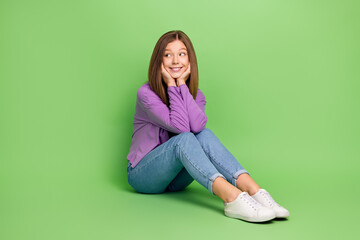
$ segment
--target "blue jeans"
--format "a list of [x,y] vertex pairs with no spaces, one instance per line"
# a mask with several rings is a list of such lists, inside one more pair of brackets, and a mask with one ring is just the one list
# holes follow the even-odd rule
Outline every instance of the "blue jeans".
[[138,192],[145,193],[161,193],[169,191],[179,191],[184,189],[195,180],[211,192],[211,194],[215,195],[212,190],[213,181],[218,177],[222,177],[235,186],[236,186],[236,180],[240,174],[248,173],[235,158],[225,147],[210,129],[206,128],[197,134],[190,132],[181,133],[172,137],[164,143],[158,146],[151,151],[133,168],[128,164],[127,170],[128,180],[129,184]]

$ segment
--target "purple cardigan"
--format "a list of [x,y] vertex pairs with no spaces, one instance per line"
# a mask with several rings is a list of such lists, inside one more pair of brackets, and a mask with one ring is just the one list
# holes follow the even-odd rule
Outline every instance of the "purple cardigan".
[[137,165],[144,156],[159,145],[165,142],[169,139],[169,131],[172,135],[184,132],[190,132],[197,133],[203,130],[207,122],[207,117],[205,113],[205,106],[206,102],[204,94],[198,89],[197,97],[195,101],[190,93],[187,85],[183,84],[178,87],[172,86],[168,87],[167,90],[169,97],[170,106],[168,107],[155,92],[151,90],[149,83],[147,82],[139,88],[137,92],[136,111],[134,116],[132,141],[129,153],[127,157],[133,168]]

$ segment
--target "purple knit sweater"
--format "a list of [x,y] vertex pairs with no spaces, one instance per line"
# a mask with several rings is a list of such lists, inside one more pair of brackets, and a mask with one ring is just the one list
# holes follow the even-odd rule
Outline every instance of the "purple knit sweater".
[[198,89],[197,97],[195,101],[190,93],[187,85],[183,84],[178,87],[172,86],[168,87],[167,90],[169,97],[170,106],[168,107],[155,92],[151,90],[148,82],[141,86],[137,92],[136,111],[134,116],[132,141],[129,153],[127,157],[132,167],[136,166],[146,154],[159,145],[167,141],[172,136],[184,132],[190,132],[197,133],[204,129],[207,122],[207,117],[205,113],[205,106],[206,102],[204,94]]

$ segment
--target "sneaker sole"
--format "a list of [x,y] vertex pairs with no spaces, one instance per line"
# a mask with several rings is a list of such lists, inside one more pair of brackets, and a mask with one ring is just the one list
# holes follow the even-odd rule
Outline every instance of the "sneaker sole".
[[264,222],[272,220],[277,217],[273,216],[272,216],[268,218],[258,219],[256,219],[249,217],[242,216],[237,214],[225,213],[226,216],[232,218],[234,218],[247,221],[250,222]]
[[289,217],[289,214],[285,215],[277,215],[276,218],[285,218]]

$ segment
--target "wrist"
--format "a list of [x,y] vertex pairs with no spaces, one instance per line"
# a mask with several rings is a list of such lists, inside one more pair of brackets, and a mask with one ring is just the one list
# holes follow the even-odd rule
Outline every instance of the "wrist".
[[168,87],[172,86],[177,87],[175,83],[168,83],[167,85]]
[[181,85],[185,84],[185,81],[181,80],[178,80],[177,83],[178,87]]

